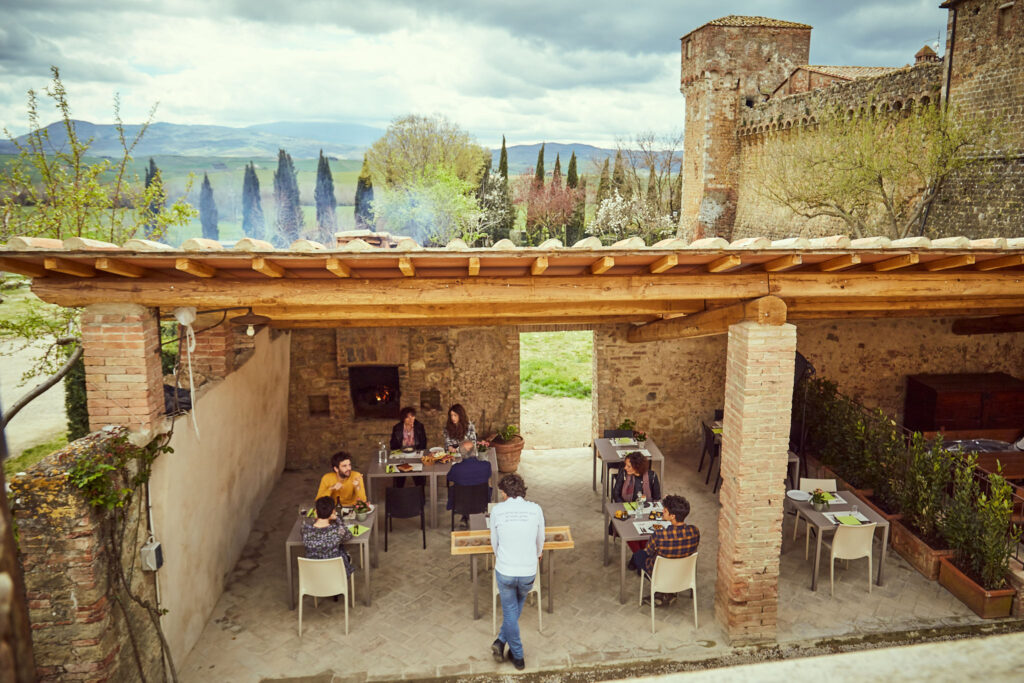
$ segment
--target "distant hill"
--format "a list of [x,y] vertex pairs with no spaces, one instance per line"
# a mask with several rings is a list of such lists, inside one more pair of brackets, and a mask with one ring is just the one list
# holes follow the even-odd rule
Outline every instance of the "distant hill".
[[[225,126],[160,123],[152,124],[132,154],[137,160],[155,156],[202,157],[226,157],[252,159],[276,157],[279,149],[286,149],[296,160],[316,158],[321,148],[328,156],[343,159],[361,160],[366,149],[386,131],[365,125],[337,122],[274,122],[239,128]],[[580,174],[592,173],[596,170],[591,160],[601,164],[606,156],[614,156],[615,150],[601,148],[586,144],[549,142],[545,148],[545,166],[549,174],[553,168],[556,154],[561,156],[563,173],[567,172],[569,157],[575,150]],[[81,139],[92,139],[89,155],[118,157],[121,152],[119,137],[114,125],[75,120],[74,124]],[[533,171],[541,144],[508,145],[510,173],[517,174]],[[62,123],[56,122],[46,126],[52,149],[66,148],[67,140]],[[0,140],[0,154],[11,154],[17,151],[9,140]],[[124,128],[129,137],[137,135],[139,125],[128,125]],[[501,149],[493,149],[493,167],[497,167]]]

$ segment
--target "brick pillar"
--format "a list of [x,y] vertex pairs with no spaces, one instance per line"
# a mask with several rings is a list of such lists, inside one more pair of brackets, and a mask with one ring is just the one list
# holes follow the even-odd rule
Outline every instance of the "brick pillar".
[[755,643],[774,640],[776,633],[781,534],[796,343],[796,328],[790,324],[775,326],[744,322],[729,327],[721,468],[723,480],[720,496],[719,535],[715,611],[733,644]]
[[96,430],[107,425],[122,424],[134,430],[152,430],[164,411],[158,322],[155,310],[132,304],[96,304],[87,307],[82,314],[81,323],[90,429]]
[[[196,346],[192,354],[192,367],[194,372],[201,374],[209,380],[225,378],[233,369],[234,347],[234,334],[231,324],[226,321],[209,329],[203,329],[215,323],[216,320],[208,323],[200,319],[192,327],[200,332],[195,336]],[[187,340],[185,336],[184,328],[180,328],[181,343],[179,357],[182,362],[186,361]],[[187,380],[187,370],[183,377]],[[229,312],[229,316],[238,314]]]

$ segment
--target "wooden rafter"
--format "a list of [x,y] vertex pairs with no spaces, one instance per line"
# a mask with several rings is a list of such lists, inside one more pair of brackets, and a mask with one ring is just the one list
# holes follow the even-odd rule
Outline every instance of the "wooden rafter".
[[469,258],[468,269],[468,276],[473,277],[479,275],[480,269],[480,258],[475,256]]
[[41,278],[46,276],[47,271],[43,266],[26,261],[0,257],[0,271],[13,273],[34,278]]
[[818,264],[818,269],[823,272],[833,272],[843,270],[852,267],[861,263],[861,258],[859,254],[851,253],[836,257]]
[[791,254],[768,261],[764,264],[763,269],[767,272],[780,272],[800,266],[803,261],[802,256],[798,254]]
[[1024,254],[1016,254],[1008,256],[1002,257],[980,262],[974,267],[980,271],[988,271],[1024,265]]
[[[277,329],[325,328],[398,327],[414,327],[424,325],[424,320],[419,318],[407,319],[400,318],[388,319],[366,318],[323,318],[316,320],[273,320],[270,326]],[[561,316],[555,319],[549,316],[536,316],[512,319],[507,324],[522,325],[558,325],[587,324],[595,322],[592,316]],[[434,327],[458,327],[493,326],[496,322],[491,318],[435,317],[430,319],[430,325]],[[601,323],[637,323],[652,319],[629,315],[625,316],[611,316],[599,319]]]
[[192,259],[184,258],[176,258],[175,268],[180,271],[184,272],[195,277],[206,278],[211,278],[215,276],[217,271],[216,268]]
[[351,277],[351,269],[338,258],[330,257],[326,259],[325,265],[326,269],[338,277],[345,278]]
[[46,257],[44,260],[44,268],[47,270],[83,278],[90,278],[96,276],[96,271],[92,266],[60,257]]
[[533,260],[530,267],[531,275],[537,276],[542,274],[548,269],[548,258],[545,256],[540,256]]
[[876,272],[887,272],[907,267],[919,263],[920,256],[916,253],[911,253],[887,259],[883,261],[875,262],[872,266]]
[[678,265],[678,254],[672,253],[662,257],[650,265],[649,272],[653,274],[657,274],[670,269]]
[[709,263],[706,270],[710,273],[717,273],[727,271],[737,267],[742,264],[742,259],[740,255],[736,254],[729,254]]
[[411,277],[415,276],[415,268],[410,257],[399,257],[398,266],[403,275],[407,277]]
[[975,264],[975,256],[972,254],[963,254],[925,263],[924,268],[928,271],[935,272],[968,266]]
[[95,259],[94,266],[97,270],[125,277],[136,278],[144,277],[148,273],[146,269],[119,259],[103,257]]
[[264,257],[254,257],[251,262],[252,271],[253,270],[271,278],[282,278],[285,274],[285,269]]
[[590,271],[592,275],[601,275],[614,267],[615,263],[614,257],[610,256],[605,256],[590,264]]
[[786,306],[782,299],[772,296],[767,296],[751,301],[742,302],[679,318],[652,322],[629,330],[627,338],[631,342],[646,342],[659,340],[702,337],[726,333],[731,325],[745,321],[751,321],[766,325],[783,325],[786,321]]

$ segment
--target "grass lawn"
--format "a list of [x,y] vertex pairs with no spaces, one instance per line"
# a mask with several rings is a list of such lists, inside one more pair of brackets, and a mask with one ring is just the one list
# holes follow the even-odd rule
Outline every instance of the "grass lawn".
[[591,397],[593,346],[593,334],[589,331],[566,331],[564,332],[524,333],[520,334],[520,358],[521,398],[527,399],[537,395],[555,397],[586,398]]

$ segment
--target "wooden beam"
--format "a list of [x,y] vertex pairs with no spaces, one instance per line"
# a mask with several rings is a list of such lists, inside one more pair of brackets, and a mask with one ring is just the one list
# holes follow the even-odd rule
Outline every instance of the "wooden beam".
[[916,253],[911,253],[876,262],[872,266],[876,272],[887,272],[907,267],[919,263],[919,255]]
[[980,262],[974,267],[980,271],[988,271],[1024,265],[1024,254],[1016,254],[1008,256],[1002,257]]
[[217,272],[215,268],[206,264],[187,258],[176,258],[175,268],[180,271],[184,272],[195,277],[206,278],[212,278]]
[[480,269],[480,257],[470,257],[468,265],[468,275],[471,277],[478,276]]
[[659,340],[702,337],[726,333],[731,325],[745,321],[751,321],[766,325],[783,325],[786,321],[786,305],[780,298],[768,296],[751,301],[743,302],[679,318],[652,322],[629,330],[626,338],[631,342],[646,342]]
[[600,275],[613,268],[615,264],[614,257],[610,256],[605,256],[590,264],[590,272],[594,275]]
[[927,271],[934,272],[957,268],[975,264],[975,256],[972,254],[963,254],[925,263],[924,267]]
[[673,253],[674,254],[667,254],[650,265],[649,270],[651,274],[657,274],[670,269],[678,265],[678,255]]
[[[350,318],[340,319],[322,318],[317,320],[273,320],[270,325],[274,329],[335,328],[353,328],[376,327],[392,328],[399,327],[422,327],[425,322],[421,319],[406,319]],[[517,318],[500,324],[521,326],[530,325],[552,325],[591,324],[596,321],[590,316],[563,316],[541,316]],[[451,317],[430,319],[430,325],[434,327],[458,327],[495,326],[495,319]],[[596,322],[605,323],[640,323],[650,321],[653,317],[633,316],[627,315],[602,318]]]
[[548,269],[548,257],[544,256],[537,257],[532,263],[530,269],[531,275],[536,276],[543,274]]
[[415,268],[410,257],[400,257],[399,259],[398,266],[403,275],[407,277],[413,277],[415,274]]
[[0,257],[0,271],[13,273],[33,278],[40,277],[45,277],[47,271],[44,266],[20,259],[4,258]]
[[842,270],[856,265],[862,262],[859,254],[849,253],[818,264],[818,269],[823,272],[832,272]]
[[264,257],[254,257],[251,262],[251,266],[253,270],[271,278],[282,278],[285,274],[285,269]]
[[100,257],[95,260],[94,265],[97,270],[125,277],[136,278],[140,278],[146,275],[148,271],[142,267],[114,258]]
[[707,271],[711,273],[716,273],[730,270],[741,265],[742,259],[740,255],[736,254],[729,254],[709,263],[707,266]]
[[955,320],[952,325],[952,332],[956,335],[968,335],[1010,333],[1020,332],[1024,331],[1024,314],[1014,316],[1005,316],[981,318],[968,318]]
[[[206,308],[259,305],[271,300],[280,305],[378,305],[383,301],[414,301],[421,304],[460,304],[474,306],[486,303],[575,303],[601,299],[607,301],[667,300],[672,301],[732,301],[769,295],[770,280],[764,273],[744,274],[649,275],[592,277],[556,276],[541,278],[519,277],[433,278],[428,282],[410,278],[325,280],[321,279],[249,280],[201,279],[184,281],[173,278],[136,281],[101,280],[86,288],[48,278],[33,283],[33,291],[44,300],[63,306],[81,306],[113,300],[155,307],[196,306]],[[994,276],[976,273],[974,277],[989,278]]]
[[971,271],[960,271],[953,273],[933,273],[913,271],[886,273],[864,272],[826,274],[803,271],[769,274],[769,292],[784,299],[811,299],[819,297],[842,297],[847,299],[870,298],[910,298],[953,299],[960,297],[1020,296],[1024,276],[1011,272],[982,273]]
[[339,259],[334,257],[327,257],[325,265],[326,269],[338,277],[343,278],[347,278],[351,277],[351,269]]
[[792,254],[777,258],[765,263],[764,268],[765,272],[779,272],[791,269],[802,265],[802,255],[798,254]]
[[44,268],[47,270],[83,278],[90,278],[96,276],[96,271],[92,266],[60,257],[44,257]]

